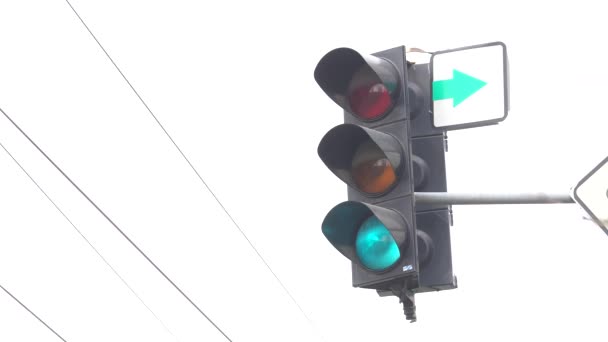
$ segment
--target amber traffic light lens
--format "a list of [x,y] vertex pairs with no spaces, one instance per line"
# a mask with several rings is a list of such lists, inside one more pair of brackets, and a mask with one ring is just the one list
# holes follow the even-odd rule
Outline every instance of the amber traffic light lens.
[[393,166],[390,161],[383,152],[379,149],[377,145],[368,140],[359,145],[353,157],[351,172],[352,177],[357,188],[364,192],[372,194],[380,194],[389,190],[396,181],[397,177]]

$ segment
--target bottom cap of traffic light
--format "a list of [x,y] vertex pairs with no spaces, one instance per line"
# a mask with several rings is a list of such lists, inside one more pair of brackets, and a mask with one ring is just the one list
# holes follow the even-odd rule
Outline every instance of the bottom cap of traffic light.
[[326,216],[322,224],[322,232],[332,245],[345,256],[353,262],[368,270],[375,272],[381,272],[389,270],[401,260],[403,249],[410,238],[410,224],[396,211],[364,203],[352,201],[348,201],[335,206]]

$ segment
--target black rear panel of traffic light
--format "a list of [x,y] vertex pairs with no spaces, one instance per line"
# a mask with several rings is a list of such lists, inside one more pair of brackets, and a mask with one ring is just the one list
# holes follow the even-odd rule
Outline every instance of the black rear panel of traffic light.
[[430,64],[410,64],[408,68],[408,78],[409,82],[408,86],[409,90],[410,106],[411,111],[410,116],[411,127],[412,133],[412,137],[417,137],[435,135],[442,135],[444,130],[433,127],[431,112],[431,88]]
[[[431,100],[430,93],[431,81],[429,64],[413,64],[408,68],[411,109],[411,141],[413,157],[413,169],[416,192],[447,192],[447,178],[445,158],[446,146],[446,137],[443,131],[433,127],[430,112]],[[424,204],[416,204],[416,226],[418,237],[419,263],[419,287],[414,292],[424,292],[457,288],[456,279],[453,273],[452,265],[451,238],[452,210],[450,205]]]
[[[445,140],[443,134],[439,135],[413,137],[411,141],[413,157],[413,172],[416,192],[447,192],[447,181],[445,157]],[[449,209],[451,206],[444,204],[416,204],[416,212],[441,209]]]
[[453,272],[452,263],[450,224],[451,214],[448,209],[443,209],[416,213],[419,255],[419,287],[413,291],[418,292],[423,292],[443,290],[457,288],[456,279]]

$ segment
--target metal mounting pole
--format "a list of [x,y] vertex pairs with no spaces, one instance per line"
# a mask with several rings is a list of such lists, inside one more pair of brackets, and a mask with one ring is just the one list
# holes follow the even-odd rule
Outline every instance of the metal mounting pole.
[[498,204],[545,204],[568,203],[575,203],[569,194],[527,193],[496,194],[488,193],[455,193],[433,192],[417,192],[414,194],[416,203],[435,204],[460,205],[475,205]]

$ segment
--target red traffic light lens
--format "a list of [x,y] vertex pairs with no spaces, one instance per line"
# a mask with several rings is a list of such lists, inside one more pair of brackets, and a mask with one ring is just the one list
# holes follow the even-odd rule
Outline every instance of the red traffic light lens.
[[402,78],[398,69],[390,60],[372,55],[363,55],[349,48],[338,48],[327,53],[318,63],[314,73],[315,79],[324,92],[335,102],[345,110],[360,120],[367,121],[377,121],[390,113],[399,98]]
[[394,168],[390,161],[381,149],[374,143],[370,139],[359,145],[352,159],[351,175],[357,188],[364,192],[372,194],[380,194],[389,190],[395,182],[397,178]]
[[386,86],[382,83],[370,83],[361,85],[360,85],[353,89],[349,89],[348,100],[351,108],[355,115],[356,115],[362,119],[368,121],[377,119],[383,116],[392,106],[392,100],[389,92]]

